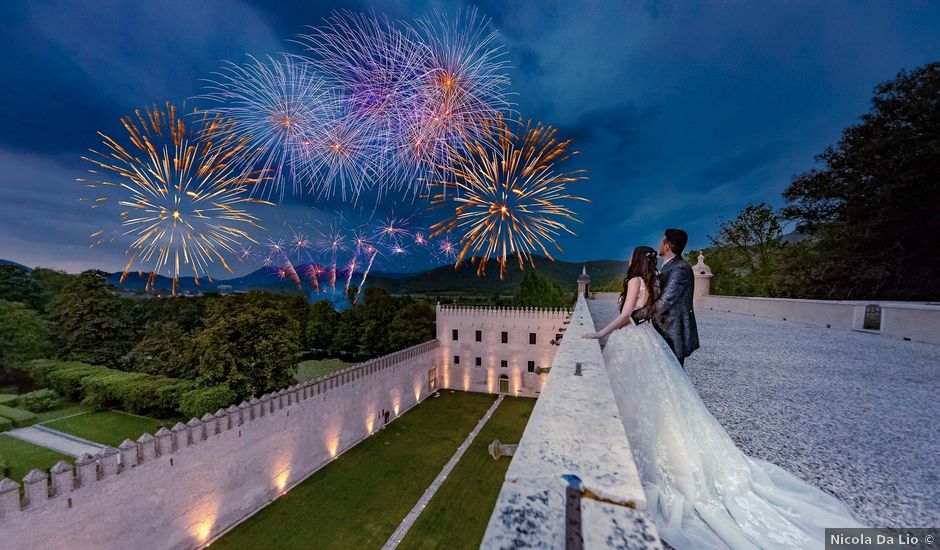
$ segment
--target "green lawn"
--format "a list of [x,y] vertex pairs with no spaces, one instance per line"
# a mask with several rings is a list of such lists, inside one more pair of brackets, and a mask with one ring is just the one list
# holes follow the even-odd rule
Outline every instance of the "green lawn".
[[211,548],[254,549],[270,548],[274,544],[280,549],[337,548],[380,548],[412,507],[493,402],[494,395],[442,391],[440,397],[432,397],[345,453],[214,543]]
[[0,456],[10,469],[9,478],[19,481],[31,470],[35,468],[47,470],[60,460],[65,460],[72,462],[72,458],[34,444],[20,440],[6,434],[0,434]]
[[535,399],[506,397],[434,496],[399,546],[400,549],[427,549],[444,548],[451,550],[479,548],[510,462],[509,458],[505,457],[495,460],[488,454],[487,447],[495,438],[504,443],[518,443],[535,403]]
[[95,442],[116,447],[126,439],[136,440],[145,432],[153,434],[166,423],[154,419],[136,416],[116,411],[107,411],[103,412],[91,412],[77,416],[46,422],[44,426],[80,437]]
[[300,382],[308,380],[332,373],[352,365],[354,363],[349,363],[336,358],[327,358],[329,359],[311,360],[304,361],[299,364],[296,376],[296,380]]
[[64,417],[86,412],[90,410],[78,403],[65,401],[57,409],[36,413],[40,424]]

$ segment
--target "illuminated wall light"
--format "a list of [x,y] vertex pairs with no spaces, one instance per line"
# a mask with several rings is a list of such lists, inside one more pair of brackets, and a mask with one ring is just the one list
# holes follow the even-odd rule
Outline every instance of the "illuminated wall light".
[[277,475],[274,479],[274,484],[279,494],[283,494],[286,490],[287,484],[289,479],[290,469],[285,469]]
[[366,424],[367,432],[372,435],[375,422],[375,415],[376,414],[372,413],[366,418]]
[[332,436],[327,440],[326,445],[329,455],[331,458],[336,458],[339,448],[339,434]]

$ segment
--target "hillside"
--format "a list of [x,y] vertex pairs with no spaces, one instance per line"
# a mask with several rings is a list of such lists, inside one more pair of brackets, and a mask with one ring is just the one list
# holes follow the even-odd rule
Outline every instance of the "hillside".
[[[467,262],[457,269],[448,264],[417,273],[386,273],[378,271],[371,272],[366,285],[384,289],[394,294],[457,294],[474,295],[513,294],[524,273],[514,263],[509,266],[504,280],[499,280],[499,266],[491,261],[484,277],[477,277],[475,265]],[[535,257],[536,272],[558,282],[564,290],[573,290],[577,277],[581,272],[582,266],[586,266],[595,286],[622,279],[626,269],[626,262],[613,260],[595,260],[584,262],[551,261],[543,257]],[[217,291],[219,286],[226,285],[237,291],[257,289],[272,292],[297,292],[296,286],[290,279],[280,279],[271,269],[263,267],[247,275],[229,279],[215,279],[201,278],[198,285],[193,277],[180,277],[178,288],[180,294]],[[127,274],[124,281],[120,282],[122,273],[111,273],[107,278],[110,284],[129,292],[144,292],[149,274],[136,272]],[[157,292],[164,295],[172,290],[172,278],[157,275],[154,286]],[[362,276],[358,272],[353,279],[353,284],[358,284]],[[304,281],[304,292],[313,289],[309,282]],[[21,265],[7,260],[0,260],[0,264]],[[298,272],[305,273],[304,266],[297,266]],[[320,285],[326,285],[325,277],[321,276]],[[343,279],[338,285],[345,284]]]

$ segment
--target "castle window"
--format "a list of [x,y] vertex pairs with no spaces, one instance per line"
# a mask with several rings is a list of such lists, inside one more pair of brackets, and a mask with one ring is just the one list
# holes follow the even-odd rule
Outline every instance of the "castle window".
[[475,358],[475,366],[478,367],[482,366],[482,358],[478,356],[478,357]]
[[500,364],[501,368],[508,368],[508,360],[501,360]]
[[537,342],[537,337],[536,333],[529,333],[529,344],[534,346]]
[[458,331],[457,329],[453,329],[452,332],[452,339],[453,341],[457,341],[458,339]]
[[527,366],[527,371],[530,372],[534,373],[535,371],[535,362],[533,361],[528,361]]
[[508,332],[504,331],[501,334],[501,343],[505,344],[508,343]]
[[477,342],[481,342],[482,340],[482,332],[481,330],[477,330],[476,332],[475,330],[475,341]]
[[460,364],[460,356],[458,355],[454,355],[454,363],[455,365]]

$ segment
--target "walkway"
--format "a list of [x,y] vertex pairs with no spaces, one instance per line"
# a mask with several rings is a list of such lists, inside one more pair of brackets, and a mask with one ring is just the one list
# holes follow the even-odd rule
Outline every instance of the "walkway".
[[504,395],[500,395],[470,433],[426,490],[422,496],[401,523],[385,544],[382,550],[394,550],[403,539],[417,519],[464,454],[467,449],[503,400]]
[[88,453],[93,455],[106,446],[40,425],[36,425],[28,427],[15,429],[4,433],[16,438],[75,457]]
[[[936,476],[940,469],[940,371],[940,346],[899,340],[867,333],[819,328],[788,322],[706,310],[696,312],[702,347],[686,361],[686,372],[710,411],[719,420],[739,447],[751,456],[772,462],[844,500],[859,520],[875,526],[922,527],[940,525],[940,488]],[[616,315],[615,295],[587,301],[597,328],[601,328]]]

